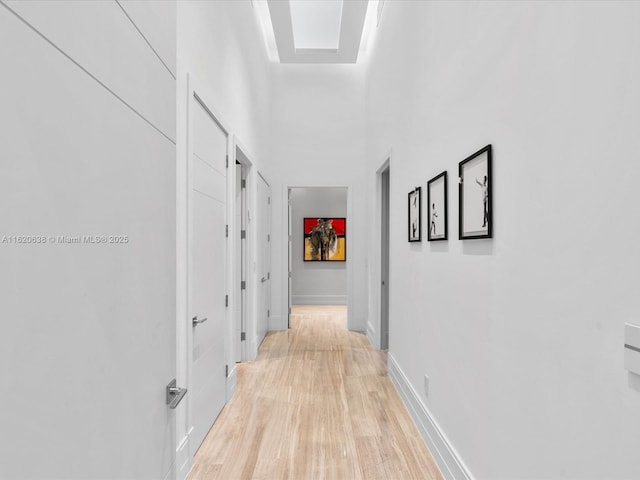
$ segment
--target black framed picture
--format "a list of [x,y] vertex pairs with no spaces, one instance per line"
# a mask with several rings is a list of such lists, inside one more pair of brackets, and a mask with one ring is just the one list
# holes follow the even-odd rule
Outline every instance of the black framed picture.
[[421,242],[421,187],[416,187],[413,191],[409,192],[408,197],[408,242]]
[[346,218],[313,217],[307,218],[303,218],[304,230],[304,261],[346,261]]
[[433,241],[448,240],[448,205],[447,200],[448,196],[447,185],[448,180],[446,170],[438,175],[429,180],[427,184],[427,208],[428,228],[427,241]]
[[492,238],[492,146],[488,145],[459,163],[459,239],[471,239]]

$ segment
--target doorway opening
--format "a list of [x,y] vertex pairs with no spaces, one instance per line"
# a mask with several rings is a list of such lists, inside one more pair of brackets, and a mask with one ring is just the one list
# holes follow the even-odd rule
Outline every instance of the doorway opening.
[[380,349],[384,350],[388,349],[389,343],[389,233],[390,197],[389,193],[390,187],[390,168],[387,161],[386,165],[379,174],[380,178],[380,242],[381,249],[380,254],[381,263],[380,265],[381,271],[380,300]]
[[347,246],[348,242],[348,187],[289,187],[288,192],[288,307],[289,319],[288,326],[291,327],[291,318],[292,306],[311,305],[322,305],[331,306],[348,304]]

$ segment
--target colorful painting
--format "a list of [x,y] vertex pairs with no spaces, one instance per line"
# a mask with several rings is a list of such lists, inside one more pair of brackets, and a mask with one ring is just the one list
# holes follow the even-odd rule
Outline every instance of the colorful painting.
[[304,218],[304,261],[346,261],[346,218],[338,218],[315,217],[313,218]]

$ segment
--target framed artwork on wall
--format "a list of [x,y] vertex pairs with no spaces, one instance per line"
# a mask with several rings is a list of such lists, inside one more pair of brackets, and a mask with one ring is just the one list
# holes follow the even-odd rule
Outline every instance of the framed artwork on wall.
[[346,218],[311,217],[313,218],[303,218],[304,228],[304,261],[346,261]]
[[429,180],[427,186],[427,205],[428,231],[427,240],[431,241],[448,240],[448,205],[447,200],[448,196],[447,185],[447,172],[445,171]]
[[413,191],[409,192],[408,197],[408,242],[421,242],[421,187],[416,187]]
[[459,163],[459,239],[471,239],[492,238],[492,146],[488,145]]

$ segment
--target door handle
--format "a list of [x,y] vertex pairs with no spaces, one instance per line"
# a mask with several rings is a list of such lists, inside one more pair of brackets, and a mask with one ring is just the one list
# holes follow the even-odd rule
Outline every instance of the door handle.
[[173,379],[166,387],[166,403],[170,409],[175,409],[182,399],[183,399],[187,392],[187,388],[180,388],[176,386],[176,379]]
[[267,279],[264,277],[261,278],[261,283],[265,283]]
[[205,322],[209,319],[205,317],[205,318],[199,320],[197,317],[198,316],[196,316],[192,318],[192,326],[195,327],[200,324]]

